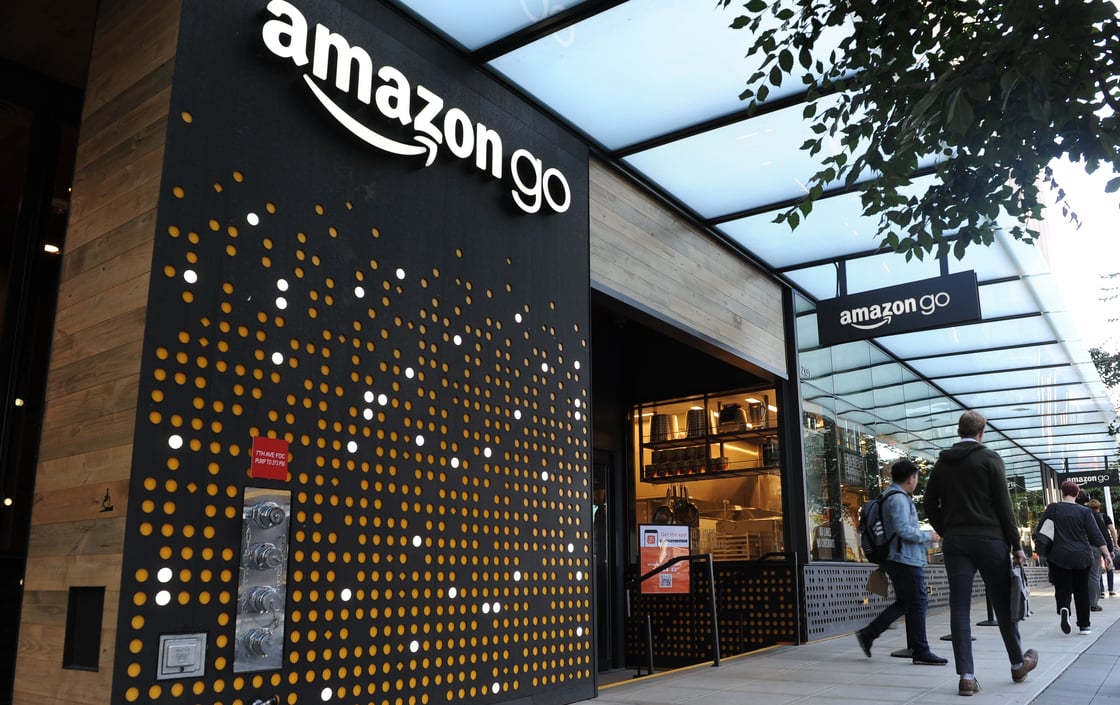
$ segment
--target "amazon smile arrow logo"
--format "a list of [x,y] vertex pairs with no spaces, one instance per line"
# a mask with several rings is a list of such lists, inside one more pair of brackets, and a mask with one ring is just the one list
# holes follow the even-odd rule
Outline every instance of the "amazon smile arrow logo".
[[[413,86],[406,75],[393,66],[384,65],[374,70],[374,60],[368,52],[321,24],[316,24],[313,35],[305,16],[292,4],[284,0],[270,0],[266,10],[273,16],[262,25],[261,37],[267,49],[276,56],[290,61],[298,68],[311,67],[302,76],[309,90],[322,107],[346,130],[365,143],[384,152],[404,157],[425,157],[425,167],[433,165],[443,146],[455,158],[473,161],[474,166],[499,181],[504,178],[506,167],[513,186],[509,193],[517,207],[525,213],[534,214],[546,209],[558,213],[566,212],[571,204],[571,189],[564,174],[554,167],[545,167],[541,160],[526,149],[516,149],[505,160],[503,140],[496,131],[481,123],[476,123],[459,107],[446,107],[444,98],[422,85]],[[345,95],[351,95],[360,103],[374,107],[387,124],[395,124],[413,129],[413,142],[403,142],[389,137],[358,119],[339,104],[323,87],[333,74],[334,89]]]

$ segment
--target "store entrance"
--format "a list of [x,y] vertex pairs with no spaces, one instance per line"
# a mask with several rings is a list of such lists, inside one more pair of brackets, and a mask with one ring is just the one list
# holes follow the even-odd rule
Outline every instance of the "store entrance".
[[[635,438],[633,408],[649,400],[687,397],[722,390],[766,387],[772,395],[768,402],[777,405],[778,390],[773,386],[776,380],[706,343],[678,332],[643,313],[597,292],[593,292],[591,349],[592,369],[592,414],[595,448],[592,465],[593,537],[596,572],[595,599],[599,684],[629,676],[644,659],[632,657],[635,647],[627,642],[627,635],[641,633],[629,623],[627,577],[638,571],[637,525],[648,520],[647,488],[639,488],[634,470],[638,452],[645,452]],[[721,501],[712,498],[703,507],[718,510],[718,519],[728,519]],[[766,437],[760,436],[750,448],[762,462]],[[760,517],[742,517],[743,531],[754,530],[747,520]],[[735,495],[728,495],[738,503],[747,504]],[[658,485],[663,498],[666,488]]]

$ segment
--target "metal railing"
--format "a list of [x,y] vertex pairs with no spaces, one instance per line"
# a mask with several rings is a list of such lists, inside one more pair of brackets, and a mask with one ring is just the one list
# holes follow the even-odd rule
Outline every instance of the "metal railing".
[[[683,561],[689,561],[690,564],[697,561],[707,562],[708,570],[709,595],[711,614],[713,661],[713,667],[720,667],[720,652],[715,580],[713,561],[711,554],[691,554],[686,556],[678,556],[654,568],[649,572],[627,583],[627,589],[639,585],[646,580]],[[650,614],[645,614],[645,635],[647,662],[647,675],[652,674],[654,669],[653,662],[652,628]],[[631,617],[630,593],[628,589],[626,593],[627,603],[627,617]],[[638,676],[642,675],[639,668]]]

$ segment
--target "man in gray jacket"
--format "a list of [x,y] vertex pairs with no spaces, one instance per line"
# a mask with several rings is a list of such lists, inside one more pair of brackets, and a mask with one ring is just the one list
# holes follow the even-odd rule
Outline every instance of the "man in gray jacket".
[[959,675],[959,694],[970,696],[981,689],[974,675],[970,613],[974,576],[979,570],[993,609],[1011,666],[1012,681],[1021,683],[1037,665],[1038,655],[1034,649],[1022,650],[1018,626],[1010,617],[1011,580],[1009,554],[1019,566],[1026,561],[1011,503],[1003,461],[998,454],[982,444],[986,418],[978,412],[966,411],[960,417],[958,427],[959,442],[941,453],[927,481],[924,506],[928,518],[935,531],[942,536],[942,547],[949,587],[951,632],[956,668]]
[[928,532],[920,529],[917,513],[910,495],[914,492],[918,482],[918,468],[908,460],[902,460],[892,466],[892,483],[882,497],[881,512],[884,533],[889,539],[889,553],[882,566],[894,586],[896,600],[889,605],[866,627],[856,632],[857,640],[866,656],[871,657],[871,644],[894,622],[905,614],[907,646],[911,651],[913,664],[944,665],[948,660],[933,653],[928,642],[926,628],[926,616],[928,597],[924,577],[924,567],[927,563],[927,546],[932,537]]

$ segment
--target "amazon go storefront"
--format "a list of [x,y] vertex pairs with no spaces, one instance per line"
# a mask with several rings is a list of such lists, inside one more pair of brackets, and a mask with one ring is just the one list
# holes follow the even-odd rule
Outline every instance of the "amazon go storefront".
[[[123,131],[142,92],[170,91],[162,158],[147,209],[155,209],[149,262],[135,261],[133,276],[148,274],[144,302],[103,300],[102,304],[144,308],[141,330],[131,331],[139,358],[135,406],[131,447],[51,448],[67,440],[44,437],[42,475],[76,462],[118,473],[107,518],[122,516],[119,555],[98,566],[81,560],[74,585],[104,585],[104,641],[79,670],[27,657],[17,664],[16,700],[40,702],[45,680],[59,702],[252,702],[278,695],[281,702],[565,702],[592,696],[587,148],[376,3],[274,2],[182,2],[180,19],[160,7],[103,7],[87,103],[121,101]],[[158,66],[105,65],[134,40],[174,64],[172,81],[154,90],[147,83],[172,75]],[[107,222],[102,233],[72,226],[68,252],[115,247],[117,225]],[[24,601],[59,588],[31,572]],[[142,35],[168,18],[176,30],[151,43]],[[37,611],[25,608],[25,634]],[[100,84],[136,78],[132,87]],[[108,127],[88,141],[113,138]]]
[[[595,696],[598,671],[646,658],[627,594],[659,625],[658,665],[710,659],[709,620],[678,596],[642,595],[635,585],[638,525],[652,524],[669,495],[696,510],[694,548],[725,551],[716,577],[730,605],[723,654],[801,638],[796,566],[786,545],[805,544],[800,484],[790,479],[799,405],[787,382],[785,315],[793,300],[770,276],[735,257],[589,156],[583,143],[385,5],[318,0],[131,4],[102,1],[85,98],[44,420],[40,449],[20,630],[42,648],[22,648],[15,668],[15,703],[202,702],[570,702]],[[652,415],[688,417],[695,408],[737,424],[739,405],[763,416],[740,428],[721,480],[668,473],[665,440],[650,437]],[[756,542],[722,543],[718,532],[752,496]],[[710,282],[678,274],[700,262]],[[709,594],[697,569],[694,594]]]

